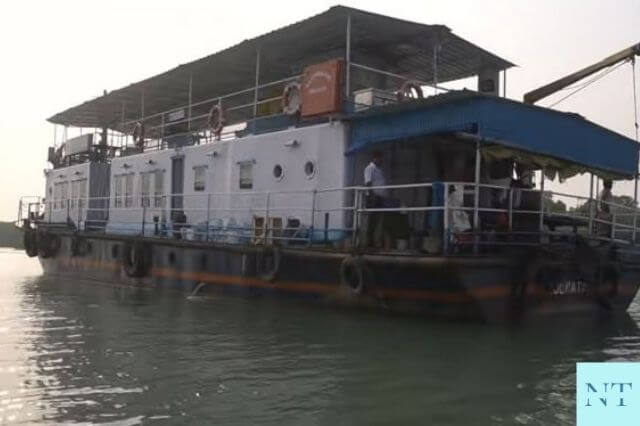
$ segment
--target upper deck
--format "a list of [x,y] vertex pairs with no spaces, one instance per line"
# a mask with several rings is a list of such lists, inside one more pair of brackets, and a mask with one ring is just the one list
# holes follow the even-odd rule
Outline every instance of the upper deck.
[[[342,6],[336,6],[318,15],[238,44],[232,47],[114,91],[54,115],[48,121],[65,127],[64,135],[55,142],[59,145],[65,143],[72,127],[84,129],[82,133],[94,133],[93,142],[99,157],[137,153],[141,151],[208,142],[217,138],[240,137],[249,133],[258,133],[327,120],[363,107],[396,101],[396,92],[407,87],[408,82],[420,87],[430,87],[443,91],[447,82],[478,76],[481,91],[496,95],[500,93],[500,72],[506,71],[513,64],[457,36],[444,26],[419,24]],[[336,74],[337,100],[332,108],[315,114],[284,113],[282,104],[285,87],[293,82],[304,83],[309,67],[336,58],[340,59],[340,68]],[[212,131],[211,112],[217,104],[224,113],[224,125],[220,132]],[[77,155],[55,165],[66,165],[93,157]],[[61,161],[66,155],[62,153],[58,157]]]

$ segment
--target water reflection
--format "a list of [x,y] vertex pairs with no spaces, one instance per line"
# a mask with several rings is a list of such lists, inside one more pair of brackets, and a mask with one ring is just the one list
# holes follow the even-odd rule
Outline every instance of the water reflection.
[[112,287],[94,282],[67,281],[40,276],[37,264],[20,253],[0,252],[1,263],[14,265],[11,271],[2,271],[0,335],[0,423],[77,424],[105,423],[110,424],[307,424],[311,425],[396,424],[484,425],[496,424],[565,425],[574,424],[575,361],[582,360],[640,360],[640,306],[636,301],[629,315],[615,321],[561,320],[508,327],[433,322],[419,318],[337,310],[285,301],[228,298],[200,301],[153,292]]

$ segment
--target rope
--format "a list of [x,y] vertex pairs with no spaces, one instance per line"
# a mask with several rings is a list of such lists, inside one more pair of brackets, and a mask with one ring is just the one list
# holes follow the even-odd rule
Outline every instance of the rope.
[[635,133],[636,141],[639,142],[639,134],[638,111],[638,103],[637,99],[636,80],[636,74],[635,57],[631,58],[632,72],[633,86],[634,108],[634,117]]
[[548,106],[549,109],[553,107],[584,89],[612,72],[627,62],[628,61],[624,61],[619,64],[613,67],[602,73],[596,77],[582,85],[579,88],[560,99],[554,103]]

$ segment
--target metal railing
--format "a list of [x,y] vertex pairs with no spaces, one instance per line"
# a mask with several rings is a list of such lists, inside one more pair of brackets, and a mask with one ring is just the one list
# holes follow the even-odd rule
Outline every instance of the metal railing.
[[[138,153],[140,148],[133,139],[134,128],[139,124],[144,125],[144,140],[142,151],[151,151],[165,149],[174,144],[193,144],[210,143],[218,139],[230,139],[246,132],[255,132],[257,120],[283,117],[283,123],[295,119],[284,114],[281,107],[283,90],[288,83],[301,80],[301,75],[294,75],[277,80],[259,84],[236,91],[192,102],[190,96],[187,102],[164,111],[145,115],[143,109],[136,119],[125,118],[125,109],[123,104],[123,114],[121,122],[117,124],[117,130],[108,130],[102,146],[113,150],[112,155],[125,155]],[[349,61],[344,72],[348,75],[353,74],[351,88],[346,95],[342,109],[347,112],[356,108],[353,92],[366,86],[391,92],[400,89],[404,82],[411,81],[425,87],[430,87],[442,91],[450,90],[432,82],[420,81],[373,67]],[[93,128],[70,129],[65,127],[58,137],[54,127],[54,146],[65,143],[71,135],[71,130],[78,134],[93,134],[96,146],[101,141],[103,134],[101,129]],[[221,105],[226,114],[224,128],[219,136],[210,129],[209,114],[212,108],[217,105]],[[373,105],[357,105],[359,110]],[[173,115],[178,115],[177,119],[171,119]],[[378,84],[371,83],[379,80]]]
[[[334,245],[349,249],[371,247],[375,243],[366,239],[368,221],[375,215],[379,215],[393,227],[394,221],[408,226],[411,236],[436,240],[437,251],[447,254],[473,247],[473,253],[484,247],[497,247],[507,245],[535,245],[566,241],[572,236],[579,235],[589,239],[635,245],[638,230],[638,208],[557,192],[463,182],[432,182],[374,187],[359,186],[313,190],[155,195],[123,194],[123,203],[115,203],[115,196],[57,200],[43,200],[38,197],[24,197],[20,199],[16,226],[23,226],[28,218],[30,226],[60,226],[77,231],[132,235],[146,237],[176,238],[226,244],[274,244]],[[573,199],[578,208],[563,211],[553,210],[550,203],[554,198]],[[369,202],[372,191],[388,191],[387,204],[374,206]],[[404,244],[405,249],[417,249],[415,244]]]

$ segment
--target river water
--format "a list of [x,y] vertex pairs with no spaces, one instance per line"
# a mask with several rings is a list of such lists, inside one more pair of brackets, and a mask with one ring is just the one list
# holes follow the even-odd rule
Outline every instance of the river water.
[[71,281],[42,276],[38,261],[10,249],[0,249],[0,424],[97,424],[120,425],[150,424],[289,425],[570,425],[575,423],[575,362],[582,360],[640,360],[640,298],[635,301],[627,316],[615,320],[557,319],[546,323],[505,326],[436,322],[416,317],[396,316],[328,308],[288,301],[223,297],[205,301],[172,294],[113,287],[99,282]]

